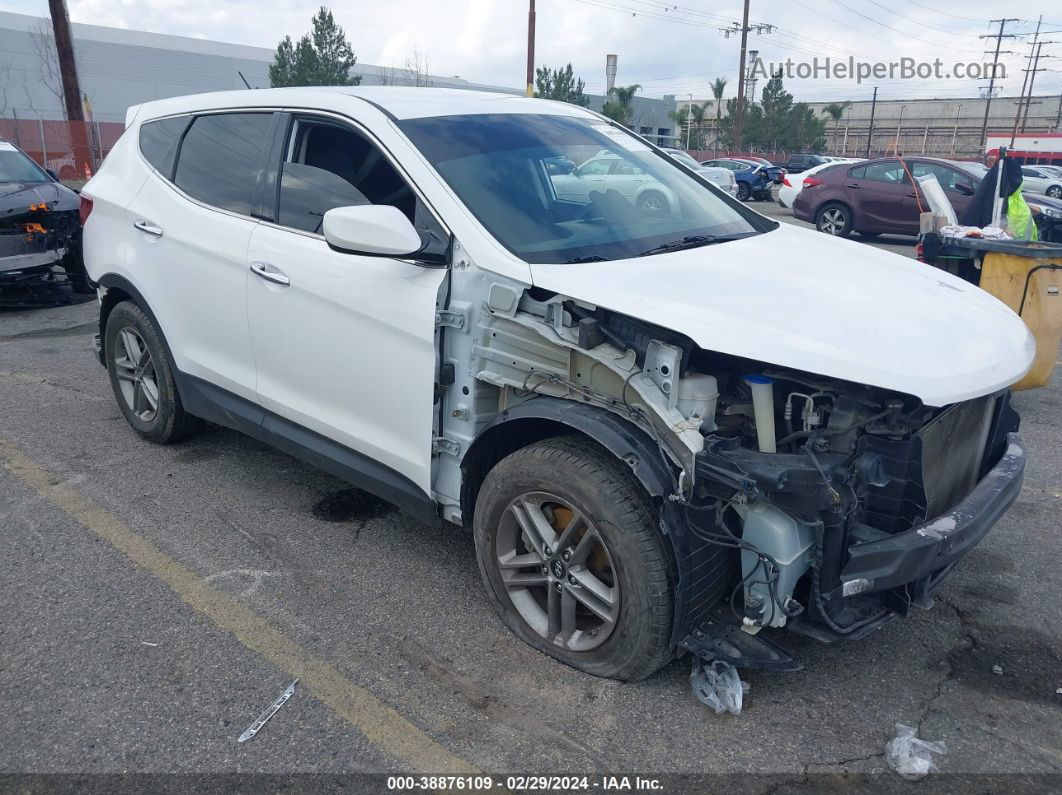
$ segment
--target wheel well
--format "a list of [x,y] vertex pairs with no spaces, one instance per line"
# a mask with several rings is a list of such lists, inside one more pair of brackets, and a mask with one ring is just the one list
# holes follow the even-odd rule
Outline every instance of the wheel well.
[[120,288],[116,287],[108,287],[101,303],[99,319],[99,331],[102,340],[105,333],[108,318],[115,306],[124,301],[132,301],[137,304],[136,299]]
[[462,480],[461,499],[463,524],[471,528],[473,514],[479,491],[488,472],[501,460],[515,451],[547,438],[568,435],[590,438],[587,434],[578,431],[572,427],[558,421],[536,417],[528,417],[508,421],[488,428],[476,440],[462,461]]

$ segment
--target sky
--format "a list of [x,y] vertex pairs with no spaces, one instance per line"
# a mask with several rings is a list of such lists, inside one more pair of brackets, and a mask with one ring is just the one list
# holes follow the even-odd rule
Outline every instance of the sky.
[[[772,25],[770,32],[749,35],[749,49],[758,49],[764,61],[811,61],[814,57],[889,63],[905,56],[920,61],[942,60],[945,72],[956,62],[983,62],[985,47],[995,45],[978,37],[999,29],[988,22],[1005,14],[1022,20],[1007,23],[1007,32],[1021,35],[1004,41],[1005,95],[1019,94],[1032,33],[1042,13],[1045,44],[1035,87],[1037,95],[1062,92],[1062,7],[1044,0],[961,0],[752,0],[750,22]],[[537,0],[536,65],[562,66],[570,62],[591,93],[603,93],[605,54],[619,54],[618,84],[639,83],[645,96],[709,97],[712,78],[727,78],[727,98],[736,94],[740,36],[725,36],[721,30],[740,23],[741,2],[697,0]],[[528,0],[335,0],[330,6],[339,24],[343,26],[360,62],[400,67],[417,51],[427,59],[430,72],[490,84],[519,87],[524,83]],[[295,38],[307,31],[319,3],[294,0],[68,0],[72,21],[272,47],[287,33]],[[873,85],[879,86],[879,99],[974,96],[984,80],[901,80],[898,76],[857,83],[853,80],[793,79],[785,82],[798,101],[869,100]],[[47,15],[47,0],[0,0],[0,10]]]

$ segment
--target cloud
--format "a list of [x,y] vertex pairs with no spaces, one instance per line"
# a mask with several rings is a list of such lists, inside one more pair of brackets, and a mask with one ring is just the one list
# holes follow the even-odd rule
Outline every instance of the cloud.
[[[640,83],[646,95],[708,96],[708,83],[718,75],[729,79],[728,97],[737,90],[738,37],[724,38],[719,29],[741,16],[739,0],[715,4],[653,0],[537,0],[536,64],[560,66],[570,62],[592,91],[603,91],[605,53],[619,54],[619,84]],[[793,0],[785,3],[756,3],[752,19],[776,25],[774,32],[748,38],[764,60],[859,57],[871,61],[891,61],[907,55],[918,60],[981,61],[985,42],[977,37],[989,32],[988,20],[1004,15],[999,4],[988,0],[949,0],[935,4],[893,0],[880,4],[833,0]],[[429,61],[434,74],[459,75],[472,81],[518,87],[523,83],[526,56],[527,0],[336,0],[330,6],[362,62],[401,66],[416,47]],[[307,31],[321,0],[68,0],[74,21],[271,47],[287,34],[296,37]],[[982,81],[903,81],[880,79],[880,97],[973,95]],[[800,99],[838,99],[870,97],[870,84],[817,80],[791,80],[786,85]],[[1006,91],[1016,94],[1020,88],[1027,42],[1018,38],[1008,43]],[[1006,15],[1036,20],[1043,2],[1013,0],[1005,6]],[[45,15],[47,3],[37,0],[29,10],[25,0],[0,0],[0,9]],[[1044,72],[1037,77],[1037,94],[1059,91],[1060,73]],[[1013,32],[1031,32],[1034,22],[1012,26]],[[1047,50],[1062,56],[1062,44]]]

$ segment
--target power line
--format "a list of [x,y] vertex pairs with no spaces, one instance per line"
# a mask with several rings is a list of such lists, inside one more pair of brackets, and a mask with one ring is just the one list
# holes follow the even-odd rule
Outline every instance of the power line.
[[914,36],[909,33],[892,27],[854,9],[839,0],[830,0],[835,4],[881,27],[899,34],[905,38],[923,42],[936,47],[948,49],[959,52],[971,53],[975,51],[959,48],[925,39]]

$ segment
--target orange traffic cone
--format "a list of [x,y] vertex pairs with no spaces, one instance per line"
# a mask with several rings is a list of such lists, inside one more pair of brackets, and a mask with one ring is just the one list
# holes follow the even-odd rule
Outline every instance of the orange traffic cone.
[[83,173],[84,179],[87,181],[92,178],[92,174],[91,170],[87,161],[84,164]]

